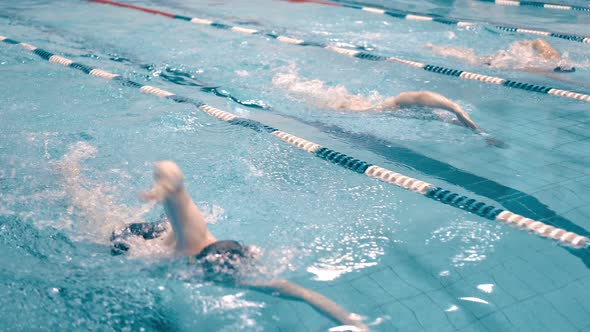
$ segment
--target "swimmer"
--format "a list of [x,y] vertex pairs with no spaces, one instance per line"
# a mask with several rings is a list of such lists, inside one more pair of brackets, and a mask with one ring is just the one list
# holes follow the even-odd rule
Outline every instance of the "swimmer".
[[154,187],[149,191],[140,195],[144,200],[162,202],[171,227],[161,226],[149,223],[140,223],[128,225],[125,229],[113,233],[113,248],[115,252],[123,252],[129,250],[129,245],[124,243],[125,237],[129,235],[141,236],[148,241],[162,241],[173,248],[178,255],[187,257],[194,262],[202,267],[205,280],[217,282],[250,289],[265,293],[275,294],[287,298],[306,302],[315,309],[337,322],[350,327],[353,331],[369,331],[358,316],[352,315],[331,300],[318,293],[284,280],[273,280],[266,282],[253,282],[240,280],[239,274],[240,264],[245,264],[253,257],[250,248],[232,240],[219,240],[208,230],[206,222],[201,213],[189,195],[183,181],[183,175],[180,169],[174,162],[168,161],[156,162],[154,169]]
[[567,64],[560,53],[545,40],[539,38],[534,40],[519,41],[512,44],[508,50],[501,50],[492,55],[483,56],[479,56],[474,53],[473,49],[459,48],[433,45],[429,43],[423,46],[437,54],[449,57],[453,57],[474,65],[484,65],[500,69],[510,69],[545,74],[553,78],[558,78],[551,72],[564,73],[575,72],[575,68]]
[[[343,86],[325,86],[323,82],[317,79],[311,80],[302,79],[294,68],[290,67],[287,71],[276,74],[272,81],[275,85],[286,89],[295,96],[301,97],[307,102],[317,107],[342,111],[367,112],[387,112],[395,116],[396,112],[405,109],[411,109],[424,107],[434,109],[432,113],[437,119],[465,127],[483,136],[488,144],[503,148],[508,145],[491,137],[480,128],[460,106],[442,95],[431,91],[414,91],[404,92],[396,96],[383,99],[379,96],[365,96],[358,94],[352,94]],[[454,117],[447,114],[451,113]]]
[[[396,96],[385,99],[382,104],[364,109],[355,109],[359,111],[371,111],[382,112],[386,111],[393,112],[397,110],[420,107],[434,108],[433,114],[439,119],[443,121],[449,121],[454,124],[465,127],[484,137],[485,142],[489,145],[501,148],[508,148],[507,144],[498,139],[494,138],[478,127],[465,111],[457,104],[437,93],[429,91],[412,91],[408,92],[404,92]],[[437,110],[443,110],[452,113],[455,117],[449,117],[443,112]],[[355,110],[353,107],[349,109]]]
[[[398,110],[419,107],[433,108],[447,111],[455,115],[457,119],[450,119],[452,123],[464,126],[475,131],[481,130],[463,109],[457,104],[437,93],[428,91],[418,91],[404,92],[396,96],[384,99],[373,96],[368,97],[358,94],[352,94],[343,86],[324,86],[324,82],[316,79],[312,80],[301,79],[294,68],[290,67],[286,72],[276,74],[273,80],[273,84],[286,89],[296,96],[303,97],[305,101],[317,107],[331,109],[339,111],[372,112],[394,112]],[[447,116],[439,112],[433,112],[436,117],[443,121],[450,120]]]

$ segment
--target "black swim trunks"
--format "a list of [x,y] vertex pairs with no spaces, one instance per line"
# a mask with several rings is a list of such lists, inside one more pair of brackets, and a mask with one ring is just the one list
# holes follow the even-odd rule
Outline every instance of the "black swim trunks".
[[[190,259],[191,261],[197,263],[202,269],[205,280],[219,282],[231,283],[235,282],[240,266],[244,264],[246,260],[252,257],[250,250],[238,242],[231,240],[221,240],[213,243],[207,246],[198,254]],[[119,255],[123,254],[129,250],[131,245],[129,241],[129,236],[139,236],[146,240],[155,239],[161,236],[166,231],[168,223],[162,222],[158,223],[132,223],[119,230],[113,231],[111,238],[111,255]]]

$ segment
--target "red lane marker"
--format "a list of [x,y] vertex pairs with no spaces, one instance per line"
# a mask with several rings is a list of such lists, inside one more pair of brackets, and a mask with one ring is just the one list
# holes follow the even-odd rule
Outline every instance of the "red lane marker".
[[117,2],[108,0],[89,0],[87,1],[111,5],[121,7],[133,9],[149,13],[165,16],[170,18],[174,18],[175,16],[176,15],[168,13],[161,11],[155,10],[143,7],[136,6]]
[[318,0],[287,0],[285,1],[296,3],[313,3],[325,5],[334,6],[341,6],[341,5],[337,3],[329,2]]

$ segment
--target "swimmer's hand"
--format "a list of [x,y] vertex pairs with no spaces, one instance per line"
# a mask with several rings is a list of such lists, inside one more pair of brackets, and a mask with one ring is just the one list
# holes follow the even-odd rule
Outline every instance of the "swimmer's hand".
[[509,148],[509,145],[506,143],[498,139],[491,137],[487,138],[485,138],[485,141],[488,145],[503,149],[505,149]]
[[498,148],[505,149],[509,147],[509,145],[501,140],[498,139],[493,137],[489,134],[485,132],[480,130],[479,133],[484,139],[486,143],[490,146],[493,146]]
[[144,192],[139,195],[140,198],[146,201],[156,201],[160,202],[165,200],[168,195],[178,191],[183,188],[183,174],[177,164],[171,161],[162,161],[155,163],[153,173],[155,182],[151,190]]

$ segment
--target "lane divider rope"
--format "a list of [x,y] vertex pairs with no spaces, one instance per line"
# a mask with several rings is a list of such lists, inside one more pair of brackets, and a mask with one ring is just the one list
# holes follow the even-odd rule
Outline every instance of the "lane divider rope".
[[559,10],[568,11],[575,11],[590,12],[590,7],[579,6],[563,4],[553,3],[548,3],[533,1],[525,1],[503,0],[477,0],[481,2],[492,3],[496,5],[509,6],[523,6],[534,7],[538,8]]
[[141,92],[172,100],[178,103],[185,103],[192,104],[205,113],[227,123],[248,128],[260,133],[268,133],[292,146],[312,154],[317,157],[350,170],[420,194],[434,200],[472,213],[487,219],[502,222],[547,238],[555,240],[565,245],[575,248],[582,248],[590,244],[590,239],[586,236],[579,235],[511,212],[459,194],[444,189],[427,182],[419,180],[355,158],[322,146],[318,144],[279,130],[258,121],[240,117],[233,114],[206,104],[198,100],[181,96],[157,87],[143,85],[107,71],[82,64],[60,56],[26,43],[20,42],[0,35],[0,40],[5,44],[18,45],[44,59],[70,68],[77,69],[87,74],[109,80],[118,81],[125,86],[136,88]]
[[[316,4],[347,8],[358,10],[389,16],[394,18],[408,20],[429,21],[448,25],[452,25],[460,27],[464,27],[477,25],[479,23],[472,21],[422,13],[416,13],[390,8],[381,8],[369,6],[363,4],[347,1],[334,0],[330,3],[324,2],[319,2],[311,0],[287,0],[285,1],[300,3],[307,2]],[[566,33],[556,32],[506,25],[482,21],[482,23],[489,24],[500,30],[513,33],[539,35],[583,43],[590,43],[590,37]]]
[[469,80],[473,80],[488,84],[493,84],[500,85],[505,87],[546,94],[567,98],[590,102],[590,95],[577,92],[510,80],[498,77],[489,76],[435,65],[431,65],[392,56],[385,56],[375,55],[367,52],[339,47],[316,42],[312,42],[252,29],[248,29],[219,23],[209,20],[172,14],[137,6],[117,2],[109,0],[87,0],[93,2],[138,10],[167,17],[191,22],[200,25],[210,26],[219,29],[243,33],[250,35],[258,35],[271,38],[285,43],[302,46],[318,47],[348,56],[371,61],[385,61],[394,62],[438,74],[456,77]]

